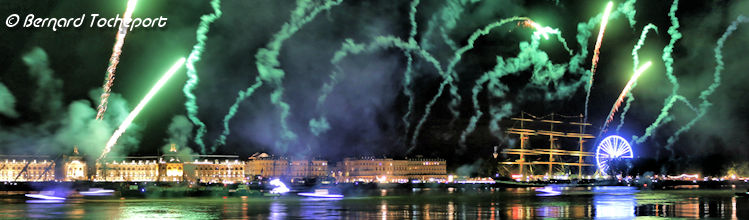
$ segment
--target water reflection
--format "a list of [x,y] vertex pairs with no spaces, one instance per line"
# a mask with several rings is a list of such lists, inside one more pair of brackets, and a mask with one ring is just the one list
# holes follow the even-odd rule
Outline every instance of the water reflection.
[[203,212],[203,207],[198,204],[192,204],[195,206],[191,206],[177,202],[171,202],[167,203],[158,203],[154,204],[142,203],[122,203],[128,205],[121,207],[121,212],[117,215],[113,216],[120,216],[121,219],[209,219],[218,213]]
[[749,219],[749,201],[745,198],[734,197],[731,190],[693,190],[641,191],[627,187],[573,188],[559,187],[560,195],[548,197],[540,196],[534,188],[520,189],[463,189],[423,190],[414,191],[378,190],[366,195],[354,195],[341,199],[318,199],[289,196],[277,198],[258,197],[157,199],[91,200],[78,199],[59,204],[29,204],[24,200],[1,199],[0,219],[9,218],[69,218],[102,219],[117,217],[124,219],[165,218],[209,219],[331,219],[349,218],[366,219],[505,219],[552,218],[600,218],[605,219],[632,218],[636,216],[647,216],[689,218],[732,218]]
[[[696,218],[722,218],[745,219],[749,217],[749,206],[746,198],[739,198],[731,196],[703,196],[705,197],[684,195],[686,198],[676,201],[672,198],[666,199],[656,199],[660,197],[672,197],[663,193],[655,193],[655,195],[642,198],[643,204],[636,207],[636,215],[641,216],[675,217]],[[648,203],[650,200],[657,200],[653,203]]]
[[65,204],[53,203],[29,203],[28,206],[28,218],[54,218],[54,216],[58,216],[63,214],[61,208],[65,206]]
[[270,208],[270,218],[273,219],[282,219],[286,218],[287,214],[287,210],[286,209],[285,204],[282,203],[277,201],[275,201],[271,203]]
[[592,191],[596,194],[593,197],[593,202],[595,210],[595,218],[615,218],[634,217],[636,204],[634,193],[638,192],[635,188],[625,187],[595,187]]
[[382,219],[387,219],[387,203],[384,199],[380,205],[380,210]]

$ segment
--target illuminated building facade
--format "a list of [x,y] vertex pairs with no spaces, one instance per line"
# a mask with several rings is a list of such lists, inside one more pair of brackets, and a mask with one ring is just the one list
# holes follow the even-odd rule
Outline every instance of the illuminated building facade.
[[290,162],[289,170],[290,168],[289,176],[293,178],[319,177],[328,176],[327,161],[323,160],[311,160],[313,161],[305,160],[294,160]]
[[[54,161],[50,160],[46,157],[18,155],[19,156],[2,156],[5,158],[0,158],[0,181],[34,182],[45,181],[52,181],[55,177],[54,173],[55,169],[55,165]],[[16,158],[18,159],[11,159]]]
[[259,176],[267,178],[278,178],[280,177],[296,179],[315,177],[323,177],[329,175],[328,162],[325,160],[290,160],[286,158],[271,156],[265,153],[256,153],[249,157],[249,160],[245,165],[245,172],[248,177],[254,177]]
[[287,160],[279,159],[273,159],[269,158],[267,159],[263,159],[251,160],[246,163],[246,173],[251,176],[276,177],[286,176],[289,164]]
[[183,180],[184,168],[184,164],[177,154],[177,150],[175,144],[172,144],[170,148],[169,152],[165,153],[159,160],[159,175],[158,181],[163,182],[178,182]]
[[342,182],[380,182],[395,183],[416,180],[428,182],[441,182],[447,180],[445,159],[426,159],[422,158],[399,160],[388,158],[365,158],[359,159],[345,158],[333,172],[329,169],[328,161],[315,159],[311,160],[291,160],[281,157],[274,157],[264,153],[254,154],[247,160],[242,160],[236,155],[179,155],[175,145],[168,152],[161,156],[117,157],[109,157],[91,164],[74,148],[72,155],[63,155],[59,162],[61,166],[59,170],[55,170],[55,160],[51,160],[46,157],[30,156],[9,156],[5,158],[0,157],[0,181],[65,181],[148,182],[233,183],[247,182],[257,177],[270,178],[299,179],[325,177],[331,176]]
[[443,159],[414,158],[408,160],[408,171],[406,175],[411,179],[432,182],[443,182],[447,180],[446,163],[447,162]]
[[128,158],[122,158],[119,160],[112,160],[101,163],[96,163],[96,173],[92,180],[96,181],[113,181],[118,182],[122,181],[127,182],[150,182],[159,180],[160,165],[157,157],[130,157]]
[[290,162],[289,168],[290,172],[290,176],[297,178],[298,177],[305,177],[309,172],[309,161],[305,160],[294,160]]
[[328,162],[327,160],[311,160],[309,164],[310,167],[309,172],[306,176],[319,177],[329,176]]
[[197,158],[192,161],[183,161],[183,156],[178,155],[176,146],[172,145],[169,151],[160,157],[128,157],[96,164],[96,174],[93,179],[99,181],[151,182],[155,181],[164,182],[179,182],[183,181],[209,183],[230,183],[243,182],[245,179],[245,162],[237,160],[239,157],[235,155],[190,155],[186,157]]
[[373,182],[377,181],[382,182],[407,182],[408,178],[406,174],[408,170],[408,162],[404,160],[394,160],[390,158],[364,158],[360,159],[346,158],[338,164],[339,168],[337,179],[342,182]]
[[62,172],[62,180],[67,181],[73,181],[88,180],[88,168],[86,163],[83,157],[79,153],[77,147],[74,147],[73,155],[68,156],[64,156],[64,164]]
[[435,159],[419,158],[403,160],[397,160],[389,158],[371,158],[360,158],[362,159],[346,158],[340,162],[334,175],[340,182],[372,182],[395,183],[401,183],[416,180],[426,182],[443,182],[447,180],[446,162],[442,159]]
[[245,161],[238,161],[238,156],[202,156],[205,158],[197,159],[193,161],[184,163],[184,174],[185,180],[193,182],[212,183],[230,183],[245,182]]
[[289,161],[284,158],[273,157],[264,153],[256,154],[250,157],[246,164],[245,173],[249,176],[259,176],[271,178],[284,176],[288,176]]

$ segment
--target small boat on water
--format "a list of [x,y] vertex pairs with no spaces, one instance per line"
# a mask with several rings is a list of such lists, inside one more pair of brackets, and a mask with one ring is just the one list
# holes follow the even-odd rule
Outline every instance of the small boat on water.
[[42,191],[36,194],[32,193],[26,194],[24,195],[29,199],[25,202],[30,203],[63,203],[66,199],[65,194],[63,193],[57,193],[54,191]]
[[557,196],[562,194],[561,191],[558,190],[551,186],[546,186],[546,187],[536,189],[534,190],[541,193],[537,195],[539,196]]
[[115,191],[110,189],[96,188],[91,188],[87,191],[81,191],[78,193],[84,196],[111,196],[113,195]]
[[42,193],[38,193],[40,194],[25,194],[26,197],[34,199],[43,200],[64,200],[67,198],[62,197],[54,196],[50,194]]
[[345,197],[341,194],[331,194],[328,189],[317,189],[312,193],[298,193],[297,195],[305,197],[322,198],[341,198]]

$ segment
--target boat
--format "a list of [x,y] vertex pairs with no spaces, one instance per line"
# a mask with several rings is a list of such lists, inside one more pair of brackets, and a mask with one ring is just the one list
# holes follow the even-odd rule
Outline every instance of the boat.
[[115,191],[110,189],[96,188],[91,188],[87,191],[81,191],[78,193],[84,196],[112,196]]
[[561,191],[556,190],[554,187],[550,186],[546,186],[546,187],[534,189],[536,190],[534,191],[541,192],[538,196],[556,196],[561,195]]
[[330,194],[329,190],[327,189],[316,189],[314,192],[310,193],[298,193],[297,195],[305,197],[322,198],[341,198],[345,197],[341,194]]
[[25,196],[33,199],[44,200],[64,200],[67,198],[43,194],[39,193],[41,194],[25,194]]
[[62,203],[66,200],[65,196],[59,193],[55,193],[54,191],[41,191],[40,193],[36,194],[30,193],[25,195],[25,196],[30,199],[25,202],[29,203]]

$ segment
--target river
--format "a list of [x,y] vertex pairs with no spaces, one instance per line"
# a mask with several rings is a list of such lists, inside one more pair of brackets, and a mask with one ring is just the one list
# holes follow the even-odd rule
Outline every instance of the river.
[[580,187],[576,188],[555,187],[544,189],[537,188],[501,189],[482,188],[418,189],[406,191],[374,190],[364,195],[348,195],[342,199],[317,199],[287,195],[282,197],[242,197],[137,199],[123,198],[93,199],[76,198],[68,199],[63,202],[48,203],[41,201],[12,198],[0,199],[0,219],[53,218],[116,219],[286,219],[338,219],[343,218],[366,219],[398,219],[407,218],[430,219],[511,219],[538,218],[632,218],[641,216],[700,218],[749,219],[749,200],[745,197],[735,197],[734,192],[741,190],[711,190],[691,189],[669,190],[639,190],[628,187]]

